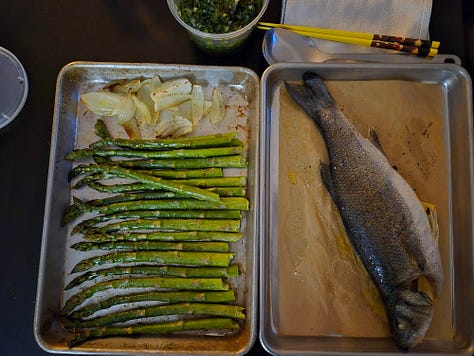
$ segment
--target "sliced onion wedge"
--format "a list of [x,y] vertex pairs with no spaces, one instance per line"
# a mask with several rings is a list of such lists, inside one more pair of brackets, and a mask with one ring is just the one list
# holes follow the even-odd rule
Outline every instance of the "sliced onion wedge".
[[132,139],[140,139],[141,137],[141,133],[137,124],[135,117],[132,117],[131,119],[126,122],[120,125],[124,128],[124,129],[129,137]]
[[168,109],[173,111],[175,115],[184,117],[185,118],[191,121],[192,121],[192,109],[191,102],[192,101],[188,100],[179,105],[179,106]]
[[151,98],[151,84],[152,80],[151,79],[147,79],[142,82],[140,88],[138,89],[136,94],[139,99],[148,106],[149,110],[153,110],[154,103]]
[[[162,81],[159,76],[156,76],[152,78],[150,82],[150,86],[151,92],[152,92],[162,84]],[[150,92],[150,96],[151,98],[151,94]]]
[[122,100],[112,113],[112,116],[116,118],[119,124],[123,124],[133,118],[135,114],[136,108],[135,104],[132,98],[132,95],[126,95],[124,100]]
[[203,89],[201,85],[193,85],[193,88],[191,94],[191,114],[193,123],[196,127],[198,125],[203,116],[204,110],[204,93]]
[[177,78],[165,81],[155,87],[152,88],[151,93],[151,97],[155,104],[155,111],[159,111],[160,107],[162,110],[164,106],[160,104],[163,98],[170,96],[175,96],[190,95],[192,88],[192,83],[186,78]]
[[135,95],[131,96],[136,108],[135,115],[138,125],[141,126],[152,121],[152,117],[149,109],[147,105]]
[[205,101],[203,107],[203,116],[206,115],[210,112],[211,105],[211,101]]
[[97,91],[93,92],[85,93],[80,96],[80,100],[87,108],[89,110],[97,114],[104,116],[112,116],[120,105],[127,101],[127,95],[105,91]]
[[187,94],[181,94],[179,95],[170,95],[162,97],[158,102],[155,102],[154,109],[157,112],[177,106],[191,99],[191,95]]
[[125,80],[113,81],[107,84],[104,88],[110,90],[111,92],[127,94],[132,93],[136,93],[140,87],[142,82],[138,79],[134,79],[132,80]]
[[154,110],[154,103],[151,97],[151,92],[154,85],[159,85],[161,82],[158,76],[153,78],[154,79],[149,79],[142,81],[142,83],[136,94],[138,99],[140,99],[147,106],[150,113],[150,117],[146,124],[154,125],[158,121],[158,117],[159,113]]
[[159,120],[156,126],[155,131],[157,137],[178,137],[183,136],[193,131],[193,126],[191,121],[179,115],[175,115],[173,111],[167,110],[163,110],[160,114]]
[[224,117],[225,111],[225,107],[222,93],[221,92],[217,87],[214,87],[212,93],[211,101],[211,105],[209,115],[209,119],[211,123],[217,123],[221,121]]

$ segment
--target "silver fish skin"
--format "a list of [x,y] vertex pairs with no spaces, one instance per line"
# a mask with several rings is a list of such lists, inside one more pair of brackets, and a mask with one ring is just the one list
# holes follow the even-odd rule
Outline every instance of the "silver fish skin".
[[374,130],[371,130],[372,142],[362,136],[340,110],[321,79],[316,73],[308,72],[303,75],[304,84],[295,84],[285,83],[286,90],[295,101],[302,107],[318,126],[324,138],[328,150],[330,165],[321,163],[321,175],[324,183],[336,205],[340,214],[350,241],[368,273],[381,294],[394,340],[401,349],[409,349],[421,342],[429,327],[433,316],[433,300],[426,294],[416,289],[416,282],[424,276],[430,283],[435,297],[439,294],[443,281],[443,272],[437,240],[433,237],[427,215],[415,192],[392,166],[384,154]]

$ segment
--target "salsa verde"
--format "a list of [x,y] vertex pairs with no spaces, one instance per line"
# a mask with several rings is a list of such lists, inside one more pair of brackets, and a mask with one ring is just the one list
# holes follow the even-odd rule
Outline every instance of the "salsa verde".
[[234,10],[235,0],[180,0],[178,4],[178,10],[180,18],[186,23],[194,28],[203,32],[212,33],[226,33],[235,31],[243,27],[252,21],[257,16],[261,9],[263,0],[240,0]]

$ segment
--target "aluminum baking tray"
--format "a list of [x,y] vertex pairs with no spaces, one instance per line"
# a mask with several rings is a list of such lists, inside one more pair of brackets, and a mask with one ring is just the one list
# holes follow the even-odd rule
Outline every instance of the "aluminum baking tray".
[[390,354],[404,354],[392,342],[383,312],[373,302],[373,291],[364,289],[367,284],[352,260],[353,255],[334,230],[314,229],[318,226],[324,226],[326,210],[319,208],[335,209],[326,191],[314,199],[313,190],[324,189],[320,183],[319,160],[326,160],[324,151],[316,152],[312,147],[324,144],[315,126],[302,110],[288,98],[285,102],[281,84],[284,80],[301,82],[302,74],[309,70],[318,73],[326,82],[337,103],[364,135],[372,125],[376,129],[382,145],[391,162],[415,189],[422,200],[435,203],[438,215],[439,239],[445,276],[444,288],[437,302],[433,321],[424,341],[408,353],[413,354],[472,354],[474,349],[472,323],[473,295],[473,166],[472,85],[469,75],[462,67],[452,64],[345,64],[279,63],[267,69],[261,79],[262,102],[261,151],[261,171],[260,228],[261,234],[260,257],[260,315],[259,338],[264,347],[273,354],[307,354],[320,355],[385,353]]
[[[258,198],[258,149],[257,140],[259,136],[259,77],[249,69],[239,67],[114,63],[74,62],[65,66],[58,75],[56,93],[43,231],[42,246],[34,324],[35,337],[42,348],[50,352],[109,354],[178,354],[182,355],[203,354],[244,354],[250,349],[256,338],[257,330],[256,312],[257,308],[257,226],[256,209]],[[61,308],[64,297],[63,293],[64,283],[68,278],[71,262],[67,228],[61,227],[60,220],[66,206],[70,204],[72,194],[67,176],[73,165],[64,159],[65,155],[76,147],[83,147],[97,138],[93,132],[93,121],[89,120],[93,114],[89,112],[79,102],[79,96],[84,92],[97,90],[109,81],[145,77],[150,78],[156,75],[165,80],[178,77],[186,77],[196,84],[201,84],[206,92],[216,86],[220,88],[226,101],[226,117],[217,124],[204,124],[193,134],[206,134],[222,132],[238,132],[238,137],[243,140],[247,155],[248,169],[241,173],[247,175],[250,210],[244,214],[242,222],[243,239],[230,247],[237,253],[235,261],[244,273],[233,282],[237,302],[245,307],[247,317],[238,334],[223,336],[181,335],[167,336],[119,337],[92,340],[71,348],[66,347],[64,340],[65,331],[59,321]]]

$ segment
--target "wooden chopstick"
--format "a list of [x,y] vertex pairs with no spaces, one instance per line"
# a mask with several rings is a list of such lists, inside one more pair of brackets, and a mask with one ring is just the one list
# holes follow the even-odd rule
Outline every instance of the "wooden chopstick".
[[[405,52],[421,56],[436,56],[440,42],[418,39],[400,37],[394,36],[337,30],[317,28],[312,28],[308,27],[282,24],[276,24],[263,22],[259,22],[256,28],[267,30],[273,28],[280,28],[292,31],[301,35],[328,40],[371,47],[382,48]],[[383,40],[377,39],[382,37]]]

